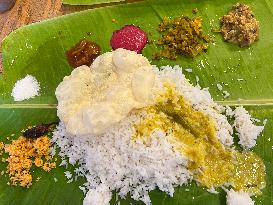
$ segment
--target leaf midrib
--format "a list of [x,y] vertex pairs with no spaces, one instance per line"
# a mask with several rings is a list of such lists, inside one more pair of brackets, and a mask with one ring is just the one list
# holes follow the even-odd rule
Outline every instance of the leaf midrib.
[[[236,106],[273,106],[273,99],[267,99],[251,100],[239,99],[237,100],[232,100],[218,101],[214,101],[217,103],[221,105]],[[24,109],[31,109],[35,108],[40,109],[48,109],[48,108],[52,109],[56,109],[57,105],[58,104],[38,104],[40,103],[34,104],[17,104],[19,103],[14,104],[10,103],[11,104],[0,104],[0,109],[13,109],[17,108]]]

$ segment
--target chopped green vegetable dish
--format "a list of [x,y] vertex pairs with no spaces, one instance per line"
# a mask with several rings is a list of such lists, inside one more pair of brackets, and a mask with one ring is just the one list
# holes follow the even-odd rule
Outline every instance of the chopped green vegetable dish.
[[212,38],[208,35],[204,35],[202,29],[202,21],[201,17],[197,17],[191,18],[185,16],[181,16],[173,19],[173,20],[167,17],[165,17],[159,26],[159,31],[163,36],[158,40],[157,44],[163,46],[163,49],[159,52],[154,54],[154,58],[157,59],[164,57],[172,60],[176,59],[178,55],[183,55],[191,57],[194,57],[208,49],[208,42],[212,42]]

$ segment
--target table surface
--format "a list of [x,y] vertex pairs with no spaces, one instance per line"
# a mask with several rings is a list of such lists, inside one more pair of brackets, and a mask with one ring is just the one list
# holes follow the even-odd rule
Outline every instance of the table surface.
[[[78,6],[62,5],[62,0],[17,0],[13,8],[10,10],[0,14],[0,42],[10,33],[16,29],[22,26],[32,23],[40,21],[46,19],[74,12],[92,8],[105,6],[105,4],[98,5],[92,6]],[[3,72],[2,63],[1,51],[0,52],[0,72]],[[132,2],[136,0],[128,0],[125,2]],[[118,2],[113,4],[119,4]]]

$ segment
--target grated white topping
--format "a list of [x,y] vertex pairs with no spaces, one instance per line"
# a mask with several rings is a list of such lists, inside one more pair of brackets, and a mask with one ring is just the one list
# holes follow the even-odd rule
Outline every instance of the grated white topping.
[[223,90],[223,86],[220,84],[216,84],[218,90],[221,91]]
[[21,101],[32,98],[39,95],[40,87],[40,85],[36,78],[30,75],[27,75],[26,77],[17,81],[14,86],[12,90],[11,96],[14,98],[14,101]]
[[253,148],[256,144],[256,140],[260,133],[263,131],[264,127],[265,126],[258,126],[254,125],[250,115],[242,106],[238,107],[234,110],[234,114],[235,118],[234,125],[235,128],[238,133],[239,139],[239,143],[243,148],[248,149]]
[[254,201],[251,199],[249,194],[244,192],[236,192],[232,189],[228,191],[227,192],[227,205],[254,205]]
[[223,92],[224,96],[222,97],[227,98],[231,95],[230,94],[229,92],[224,90]]
[[70,171],[65,171],[64,173],[67,178],[67,179],[71,179],[72,177],[72,175]]

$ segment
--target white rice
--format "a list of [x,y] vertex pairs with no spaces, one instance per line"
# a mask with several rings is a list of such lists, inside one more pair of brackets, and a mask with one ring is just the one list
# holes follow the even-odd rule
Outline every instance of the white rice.
[[243,148],[248,149],[253,148],[256,144],[256,140],[260,133],[263,131],[264,127],[265,126],[257,126],[252,122],[256,120],[251,120],[251,117],[249,113],[242,107],[237,107],[234,111],[234,118],[235,116],[234,126],[237,132],[238,132],[239,140],[240,138],[239,143]]
[[39,95],[40,87],[40,85],[36,78],[30,75],[27,75],[26,77],[17,81],[14,86],[12,90],[11,96],[14,98],[14,101],[21,101],[32,98],[38,95]]
[[190,73],[194,71],[190,68],[187,69],[185,69],[185,71]]
[[[53,134],[53,140],[60,148],[59,155],[63,158],[62,165],[67,166],[66,157],[69,163],[73,165],[79,164],[79,168],[76,168],[73,175],[80,176],[85,176],[87,181],[84,185],[88,191],[84,200],[84,205],[108,205],[111,198],[111,191],[117,191],[118,195],[123,198],[129,194],[133,199],[142,201],[147,205],[152,204],[148,192],[157,188],[173,197],[175,187],[186,184],[192,180],[192,175],[187,169],[187,159],[179,153],[175,151],[171,144],[167,141],[165,134],[161,130],[156,130],[151,138],[151,142],[145,145],[142,141],[132,142],[131,138],[134,132],[133,124],[143,118],[142,114],[132,114],[111,128],[101,135],[77,136],[73,136],[67,133],[64,124],[61,122],[57,127]],[[219,105],[214,102],[207,88],[201,89],[199,85],[193,87],[182,73],[180,66],[165,66],[160,68],[160,72],[155,66],[154,70],[156,74],[154,93],[162,90],[166,81],[175,85],[178,92],[187,100],[191,103],[194,109],[201,111],[211,117],[215,122],[217,134],[220,141],[226,146],[231,146],[233,143],[233,128],[229,123],[226,116],[221,113],[227,112],[230,116],[234,114],[230,107],[224,107]],[[240,128],[241,124],[238,124],[241,133],[245,133],[250,125],[249,123]],[[72,175],[66,172],[66,176],[73,181]],[[215,189],[210,189],[210,191],[216,193]],[[258,135],[259,131],[254,133]],[[81,191],[84,188],[80,187]]]
[[172,196],[174,192],[174,187],[184,184],[191,180],[191,176],[185,167],[188,161],[178,153],[173,150],[172,146],[168,143],[164,134],[160,132],[155,132],[150,145],[144,145],[142,142],[132,143],[131,138],[133,131],[132,125],[134,121],[138,119],[137,116],[131,116],[116,126],[112,128],[106,133],[100,136],[86,136],[86,139],[68,135],[65,130],[64,125],[61,123],[54,132],[53,139],[61,149],[60,156],[68,156],[69,163],[74,165],[77,161],[82,168],[82,172],[88,181],[85,185],[88,189],[92,189],[91,193],[94,193],[101,184],[107,186],[111,191],[118,190],[119,196],[124,197],[129,193],[134,200],[142,200],[146,205],[151,203],[148,192],[155,189],[156,187]]
[[223,92],[224,96],[222,97],[227,98],[231,95],[230,94],[229,92],[224,90]]
[[216,85],[218,90],[221,91],[223,90],[223,86],[222,85],[217,83]]
[[64,172],[64,173],[67,179],[71,179],[72,177],[72,175],[70,171],[68,171]]
[[95,189],[90,189],[87,193],[85,198],[83,202],[83,205],[108,205],[111,199],[111,197],[112,195],[110,190],[109,187],[103,184],[101,184]]
[[254,205],[254,201],[251,199],[249,194],[244,192],[236,192],[232,189],[228,191],[227,192],[227,205]]

